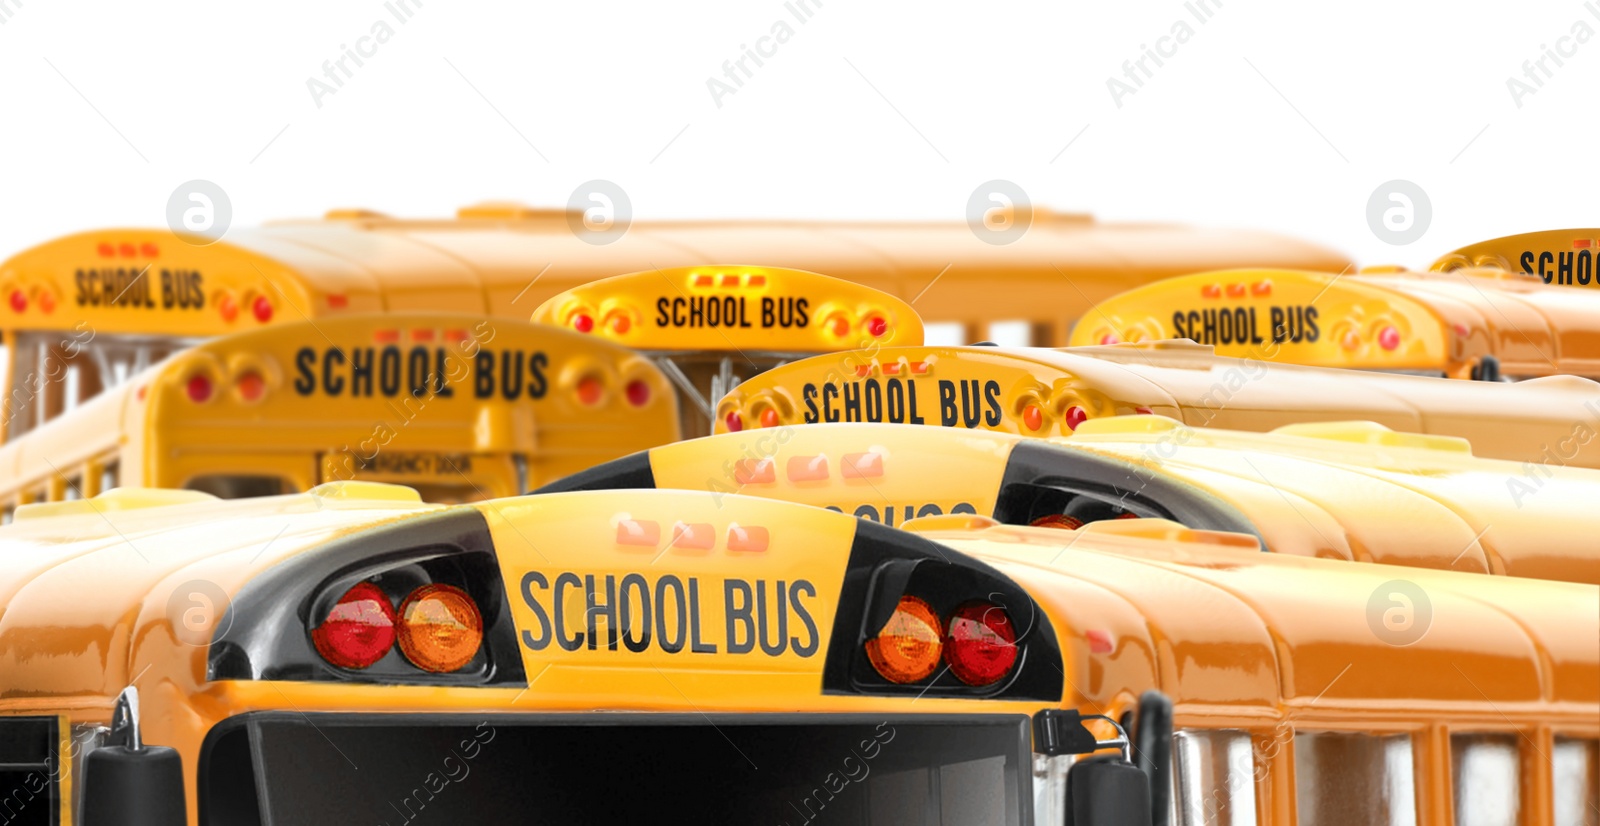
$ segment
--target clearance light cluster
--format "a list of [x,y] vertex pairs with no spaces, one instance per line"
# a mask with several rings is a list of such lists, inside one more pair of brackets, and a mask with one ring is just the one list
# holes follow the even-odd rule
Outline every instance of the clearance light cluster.
[[1202,285],[1200,289],[1201,297],[1205,299],[1220,299],[1226,296],[1233,299],[1244,298],[1247,294],[1254,297],[1263,298],[1270,297],[1273,287],[1272,283],[1268,278],[1247,284],[1240,282],[1229,283],[1225,285],[1216,283]]
[[224,289],[213,294],[212,303],[221,319],[226,323],[233,324],[243,312],[247,312],[259,323],[269,323],[275,315],[275,305],[264,293],[252,292],[247,293],[242,301],[233,291]]
[[[846,453],[841,457],[840,474],[841,479],[863,479],[878,478],[885,475],[885,456],[881,453],[871,451],[859,453]],[[785,476],[789,482],[808,482],[825,481],[831,478],[829,458],[824,454],[790,457],[785,465]],[[738,460],[734,466],[734,480],[741,486],[752,485],[775,484],[777,479],[776,461],[771,458],[747,459]]]
[[1153,317],[1148,317],[1143,320],[1121,329],[1102,325],[1095,331],[1094,342],[1100,345],[1111,345],[1125,343],[1138,343],[1159,340],[1168,336],[1160,322]]
[[146,259],[153,259],[159,257],[159,246],[153,242],[136,243],[132,242],[118,242],[102,241],[97,244],[97,253],[101,258]]
[[410,592],[396,609],[388,594],[372,582],[360,582],[349,589],[309,634],[319,655],[331,665],[348,670],[363,670],[378,662],[397,645],[406,661],[426,672],[447,673],[460,670],[474,659],[483,643],[483,621],[478,606],[466,592],[453,586],[435,583],[423,585]]
[[876,374],[892,377],[906,375],[929,375],[932,361],[911,361],[907,359],[902,359],[898,361],[882,363],[875,361],[867,364],[859,365],[855,368],[855,375],[859,378],[866,378]]
[[185,396],[193,404],[207,404],[217,396],[218,388],[230,384],[237,400],[251,404],[261,401],[269,394],[270,383],[264,370],[254,365],[249,365],[236,369],[228,379],[220,379],[213,367],[203,365],[193,368],[181,381]]
[[438,341],[457,343],[466,341],[473,337],[466,328],[414,328],[406,330],[395,328],[374,329],[372,336],[374,344],[396,344],[406,341],[413,343],[432,343]]
[[870,308],[858,313],[852,313],[843,309],[835,309],[823,316],[819,322],[819,326],[825,334],[838,341],[864,346],[872,340],[883,338],[889,334],[891,327],[884,313],[880,310]]
[[1050,429],[1052,421],[1060,421],[1065,432],[1073,432],[1089,418],[1088,410],[1080,404],[1073,404],[1071,399],[1058,400],[1054,405],[1030,396],[1025,398],[1020,406],[1019,417],[1025,430],[1031,433],[1036,433]]
[[48,315],[53,313],[59,303],[55,291],[47,287],[37,287],[29,288],[18,285],[9,285],[0,289],[0,294],[4,294],[6,304],[14,314],[24,314],[30,307],[35,307],[42,313]]
[[[578,404],[585,407],[595,407],[605,403],[610,393],[607,379],[599,372],[590,372],[582,375],[572,386],[573,397]],[[622,395],[631,407],[641,408],[649,404],[653,396],[652,388],[646,380],[638,378],[627,381],[622,390]]]
[[[715,549],[719,536],[715,527],[709,523],[695,523],[677,522],[664,534],[660,521],[623,518],[616,523],[616,543],[622,546],[660,550],[665,534],[667,549],[707,551]],[[766,552],[770,541],[770,531],[765,527],[740,525],[733,522],[722,536],[726,550],[736,552]]]
[[1004,608],[983,600],[971,600],[960,604],[942,620],[928,601],[913,595],[901,596],[892,616],[880,631],[865,643],[865,654],[879,675],[893,683],[910,685],[932,677],[943,662],[957,679],[969,686],[979,687],[992,685],[1010,674],[1017,662],[1016,629]]
[[[1383,319],[1379,319],[1359,329],[1355,323],[1349,322],[1340,323],[1335,329],[1334,338],[1345,352],[1354,353],[1362,349],[1365,343],[1370,342],[1385,352],[1396,352],[1404,342],[1404,334],[1393,322]],[[1458,325],[1456,331],[1458,335],[1464,335],[1469,331]]]
[[767,286],[767,276],[763,274],[743,274],[725,273],[721,274],[703,273],[692,273],[689,278],[689,287],[701,289],[716,288],[727,289],[743,287],[750,288],[759,288]]
[[628,333],[638,324],[639,316],[636,311],[625,307],[614,307],[608,310],[602,315],[587,305],[576,303],[568,307],[563,315],[565,326],[577,332],[585,334],[600,333],[620,336]]

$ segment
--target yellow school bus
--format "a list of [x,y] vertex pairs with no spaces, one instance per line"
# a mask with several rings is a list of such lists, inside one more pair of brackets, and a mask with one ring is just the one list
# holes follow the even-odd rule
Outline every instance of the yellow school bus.
[[[532,314],[532,321],[571,329],[649,354],[677,386],[684,400],[684,433],[699,435],[709,434],[715,402],[748,377],[787,362],[824,353],[923,344],[922,320],[905,300],[855,283],[800,270],[752,266],[700,266],[640,272],[598,280],[566,291],[545,302]],[[740,430],[745,423],[733,412],[722,424]]]
[[1414,822],[1580,823],[1595,802],[1600,693],[1600,591],[1585,585],[1415,570],[1262,553],[1250,536],[1192,530],[1161,520],[1097,523],[1075,531],[931,524],[914,533],[786,502],[671,491],[586,492],[435,506],[392,486],[346,481],[287,496],[223,502],[197,492],[120,489],[90,500],[29,506],[0,535],[0,737],[5,800],[33,823],[241,824],[364,823],[935,823],[963,825]]
[[975,347],[893,348],[797,362],[771,370],[743,384],[718,403],[719,417],[738,412],[745,421],[773,422],[774,426],[835,422],[916,424],[1000,431],[1032,436],[1069,436],[1088,419],[1152,413],[1193,425],[1261,432],[1296,423],[1370,421],[1400,432],[1464,438],[1476,455],[1548,467],[1575,466],[1600,469],[1600,445],[1590,445],[1600,433],[1600,384],[1574,376],[1554,376],[1507,384],[1305,366],[1215,356],[1212,347],[1182,340],[1063,349]]
[[400,220],[363,210],[334,210],[324,218],[233,229],[217,242],[155,229],[112,228],[49,240],[0,262],[0,342],[5,348],[5,401],[0,419],[7,440],[29,431],[175,351],[207,337],[283,324],[368,312],[455,312],[524,321],[538,305],[570,287],[621,273],[731,261],[754,261],[834,274],[915,303],[927,318],[960,328],[946,338],[957,343],[996,337],[995,324],[1034,330],[1034,344],[1064,344],[1067,319],[1131,284],[1204,269],[1253,266],[1338,270],[1349,262],[1324,248],[1266,233],[1148,225],[1100,224],[1086,217],[1037,212],[1023,237],[1004,247],[983,242],[962,223],[736,222],[635,222],[610,243],[598,244],[582,233],[584,214],[498,203],[462,208],[454,219]]
[[593,464],[679,438],[677,404],[668,380],[646,358],[608,342],[529,322],[452,314],[415,312],[359,315],[282,325],[215,338],[185,350],[15,442],[0,446],[0,502],[7,516],[19,504],[90,496],[120,485],[185,488],[231,498],[303,491],[326,481],[361,479],[411,483],[434,501],[451,502],[511,495]]
[[1600,255],[1600,229],[1579,228],[1575,229],[1549,230],[1507,236],[1469,245],[1440,257],[1429,268],[1438,271],[1450,272],[1466,268],[1492,268],[1536,276],[1546,284],[1586,287],[1600,286],[1600,273],[1596,269],[1596,255]]
[[824,424],[729,433],[655,447],[557,480],[535,493],[651,487],[761,496],[823,507],[895,527],[920,518],[956,514],[991,517],[1007,524],[1073,528],[1098,521],[1161,518],[1199,529],[1254,534],[1266,550],[1296,555],[1600,584],[1600,558],[1586,537],[1594,529],[1588,503],[1600,500],[1600,472],[1576,468],[1537,468],[1472,456],[1464,440],[1399,433],[1368,423],[1293,425],[1264,434],[1190,427],[1160,416],[1121,416],[1086,421],[1070,439],[1037,439],[1006,433],[880,424]]
[[1600,377],[1600,295],[1548,286],[1534,276],[1500,269],[1476,268],[1444,272],[1370,271],[1347,275],[1279,270],[1237,270],[1194,274],[1137,287],[1097,304],[1077,324],[1068,343],[1078,346],[1184,338],[1212,346],[1218,355],[1317,366],[1413,372],[1462,378],[1525,378],[1564,374]]

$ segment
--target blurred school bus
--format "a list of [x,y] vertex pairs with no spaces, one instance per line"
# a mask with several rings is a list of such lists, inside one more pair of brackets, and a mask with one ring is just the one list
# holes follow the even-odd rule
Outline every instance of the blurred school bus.
[[370,312],[458,312],[482,317],[526,320],[539,304],[574,286],[615,274],[743,260],[832,274],[912,302],[928,320],[943,323],[948,342],[979,341],[1020,325],[1034,344],[1064,344],[1067,320],[1126,286],[1203,269],[1261,266],[1337,270],[1349,264],[1340,254],[1270,233],[1102,222],[1037,210],[1025,235],[1009,245],[986,244],[963,223],[739,222],[636,222],[614,237],[587,232],[583,213],[489,203],[460,210],[455,219],[401,220],[362,210],[334,210],[321,220],[292,221],[232,230],[218,241],[153,229],[104,229],[61,237],[15,254],[0,264],[0,327],[6,355],[4,439],[14,439],[176,351],[205,338],[267,326]]
[[88,497],[118,486],[188,488],[231,498],[303,491],[323,482],[357,479],[408,483],[440,503],[513,495],[593,464],[680,438],[676,400],[666,377],[645,357],[603,340],[529,322],[443,313],[362,314],[273,326],[219,337],[190,347],[23,438],[0,447],[0,507],[8,521],[16,505]]
[[1499,269],[1479,268],[1434,272],[1366,270],[1350,275],[1280,270],[1235,270],[1194,274],[1140,286],[1098,303],[1080,319],[1068,341],[1073,346],[1181,338],[1212,346],[1218,355],[1304,365],[1411,372],[1473,379],[1526,378],[1565,374],[1600,377],[1600,295],[1548,286],[1533,276]]
[[625,274],[588,283],[552,297],[533,312],[531,321],[558,326],[647,353],[674,383],[682,400],[683,432],[688,435],[709,435],[716,402],[741,382],[771,367],[819,354],[873,347],[921,345],[924,335],[921,319],[908,303],[892,295],[852,282],[801,270],[754,266],[697,266]]
[[1192,425],[1265,432],[1288,424],[1342,421],[1371,421],[1402,432],[1466,438],[1477,455],[1549,467],[1569,465],[1600,469],[1600,384],[1575,376],[1554,376],[1508,384],[1303,366],[1215,356],[1212,347],[1184,340],[1073,348],[923,347],[882,349],[803,360],[771,370],[744,383],[718,403],[718,432],[728,432],[728,418],[777,426],[826,422],[904,423],[1002,431],[1032,436],[1069,436],[1088,419],[1152,412]]
[[1015,525],[1072,528],[1106,520],[1167,519],[1194,528],[1256,535],[1265,550],[1283,554],[1600,584],[1600,557],[1588,539],[1599,524],[1587,504],[1600,499],[1600,472],[1577,468],[1538,468],[1472,456],[1464,440],[1394,432],[1369,422],[1290,425],[1265,434],[1186,426],[1162,416],[1123,416],[1087,420],[1070,439],[1041,439],[1000,432],[879,424],[821,424],[730,433],[659,446],[556,480],[535,493],[632,488],[664,488],[759,496],[822,507],[893,526],[932,516],[968,514]]
[[0,777],[31,822],[108,824],[136,811],[139,825],[446,822],[648,822],[884,824],[910,821],[971,826],[1432,822],[1492,815],[1500,822],[1581,823],[1595,803],[1600,693],[1600,589],[1575,584],[1416,570],[1262,553],[1252,536],[1189,529],[1161,519],[1101,522],[1074,531],[934,523],[906,532],[795,503],[674,491],[616,491],[530,496],[453,506],[425,505],[406,488],[346,481],[287,496],[221,502],[199,492],[122,489],[89,500],[28,506],[0,534],[0,742],[8,746]]
[[1600,254],[1600,229],[1590,228],[1539,231],[1506,236],[1472,244],[1442,256],[1431,265],[1431,270],[1451,272],[1467,268],[1493,268],[1536,276],[1546,284],[1565,286],[1592,287],[1600,286],[1600,273],[1596,269],[1596,256]]

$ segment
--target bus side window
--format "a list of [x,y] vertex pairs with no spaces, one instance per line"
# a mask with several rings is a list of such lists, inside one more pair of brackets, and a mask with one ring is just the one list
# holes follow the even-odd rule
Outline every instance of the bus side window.
[[956,346],[968,343],[965,339],[964,325],[956,322],[927,322],[924,328],[924,345],[931,347]]
[[1318,826],[1355,823],[1395,826],[1411,826],[1417,822],[1411,740],[1407,735],[1378,736],[1356,733],[1296,731],[1294,737],[1294,768],[1299,826]]
[[1457,826],[1517,826],[1520,822],[1520,770],[1517,737],[1512,734],[1479,734],[1451,734],[1452,775]]
[[11,524],[14,520],[14,514],[15,510],[12,505],[7,504],[0,511],[0,525]]
[[113,460],[106,463],[101,470],[98,492],[104,492],[113,489],[119,485],[119,472],[120,470],[118,462]]
[[1554,823],[1578,826],[1597,826],[1600,822],[1600,740],[1556,737],[1552,759]]
[[80,475],[74,475],[65,478],[62,493],[62,499],[65,501],[77,500],[82,498],[83,490],[83,477]]
[[992,341],[1002,347],[1015,348],[1032,346],[1033,325],[1026,321],[997,321],[989,323],[987,340]]
[[1247,731],[1234,729],[1217,730],[1184,730],[1174,734],[1175,792],[1173,797],[1176,816],[1173,821],[1176,826],[1252,826],[1256,823],[1255,794],[1256,783],[1251,735]]

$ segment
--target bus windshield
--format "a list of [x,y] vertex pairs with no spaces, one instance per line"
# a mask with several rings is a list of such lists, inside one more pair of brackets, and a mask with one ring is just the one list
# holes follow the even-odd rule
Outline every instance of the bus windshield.
[[[1028,823],[1030,749],[1026,716],[987,715],[981,718],[853,718],[849,715],[779,716],[771,723],[754,716],[680,717],[654,715],[528,719],[356,723],[276,715],[252,724],[249,738],[259,745],[259,775],[270,823],[515,824],[532,822],[609,824],[664,822],[858,825],[912,823],[1012,826]],[[216,763],[210,768],[250,777],[249,768]],[[339,750],[327,748],[326,734],[340,744]]]
[[[704,266],[640,272],[601,280],[559,294],[538,308],[532,319],[608,340],[650,354],[683,395],[684,432],[699,435],[710,433],[716,401],[747,379],[788,362],[827,353],[871,352],[886,346],[919,345],[924,341],[922,321],[907,302],[868,287],[811,272],[769,267],[739,266]],[[737,430],[747,425],[735,414],[718,425]]]

